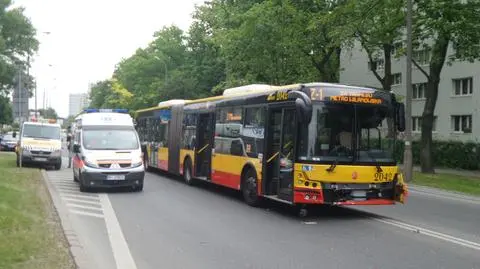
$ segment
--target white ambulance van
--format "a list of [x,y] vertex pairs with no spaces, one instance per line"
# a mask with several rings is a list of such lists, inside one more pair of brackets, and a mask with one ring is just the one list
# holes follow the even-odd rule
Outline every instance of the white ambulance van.
[[144,172],[143,158],[139,138],[135,128],[133,118],[128,114],[128,110],[120,109],[86,109],[83,113],[76,117],[72,130],[73,135],[72,140],[72,164],[74,180],[80,183],[80,191],[84,192],[94,188],[132,187],[134,191],[142,191],[143,187],[145,171]]
[[33,164],[54,166],[56,170],[60,170],[62,166],[62,151],[61,130],[61,126],[53,120],[45,120],[39,121],[24,122],[21,129],[20,136],[16,150],[17,160],[16,158],[17,166]]

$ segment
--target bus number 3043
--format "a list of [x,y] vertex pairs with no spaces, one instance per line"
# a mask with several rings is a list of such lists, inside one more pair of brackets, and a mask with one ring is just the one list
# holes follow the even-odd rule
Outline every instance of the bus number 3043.
[[376,181],[391,181],[393,178],[393,173],[389,173],[377,172],[376,174],[375,172],[374,179]]

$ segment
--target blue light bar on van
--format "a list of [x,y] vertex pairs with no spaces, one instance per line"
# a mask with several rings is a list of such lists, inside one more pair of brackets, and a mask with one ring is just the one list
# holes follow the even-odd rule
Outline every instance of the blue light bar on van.
[[123,113],[128,113],[128,109],[84,109],[84,112],[87,113],[93,113],[106,112]]

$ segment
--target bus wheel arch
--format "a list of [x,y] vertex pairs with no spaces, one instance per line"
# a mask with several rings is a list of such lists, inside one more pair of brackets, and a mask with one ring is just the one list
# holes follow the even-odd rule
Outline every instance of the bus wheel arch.
[[242,170],[241,177],[241,191],[244,199],[247,204],[254,207],[259,206],[261,202],[261,198],[258,194],[258,179],[257,175],[256,170],[251,164],[246,164]]

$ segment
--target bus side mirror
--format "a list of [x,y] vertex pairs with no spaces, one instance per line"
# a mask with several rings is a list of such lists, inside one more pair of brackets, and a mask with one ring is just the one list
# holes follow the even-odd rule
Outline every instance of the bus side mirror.
[[74,144],[73,147],[73,152],[76,153],[80,153],[80,145],[78,144]]
[[312,106],[310,98],[304,93],[300,91],[292,91],[290,92],[289,93],[289,98],[296,98],[295,100],[296,110],[299,122],[302,123],[309,124],[311,120],[312,116]]
[[402,103],[397,103],[396,108],[396,114],[397,130],[400,132],[404,132],[406,128],[405,119],[405,105]]

